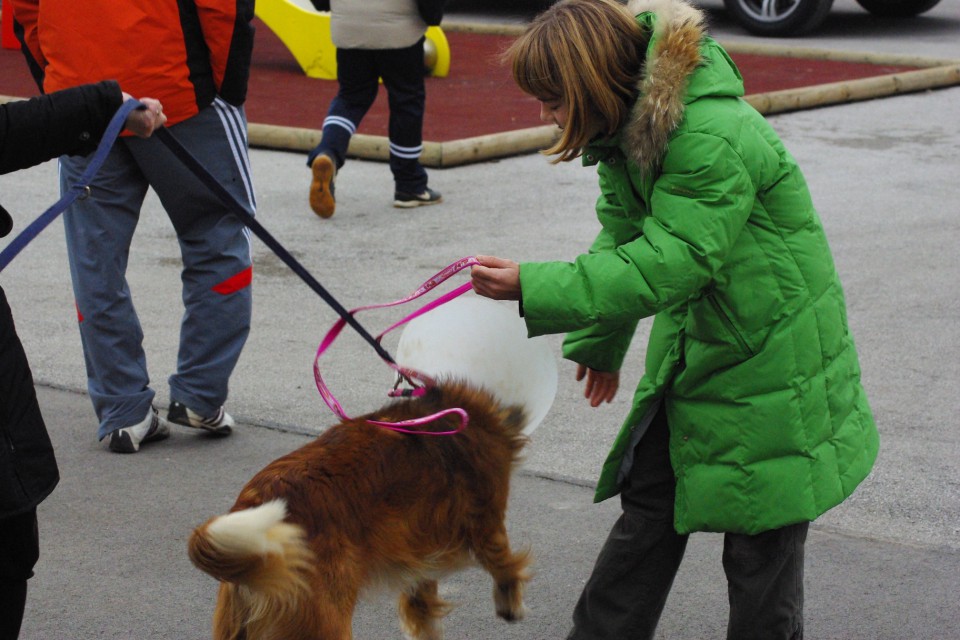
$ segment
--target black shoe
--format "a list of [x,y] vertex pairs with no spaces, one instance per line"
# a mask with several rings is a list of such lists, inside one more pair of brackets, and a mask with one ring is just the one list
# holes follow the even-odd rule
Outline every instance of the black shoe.
[[442,194],[426,187],[423,193],[419,194],[413,194],[395,191],[393,206],[400,208],[411,208],[421,206],[436,204],[442,202]]

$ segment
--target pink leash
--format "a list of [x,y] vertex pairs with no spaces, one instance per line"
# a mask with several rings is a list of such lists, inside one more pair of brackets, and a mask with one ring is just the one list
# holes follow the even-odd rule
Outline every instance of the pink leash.
[[[369,423],[403,433],[425,435],[454,435],[465,428],[469,419],[467,412],[461,408],[449,408],[421,418],[394,422],[368,420]],[[411,294],[401,299],[391,302],[360,307],[348,311],[350,317],[361,311],[396,306],[421,297],[463,269],[480,263],[472,256],[459,259],[446,267],[423,283]],[[348,321],[342,317],[335,322],[318,347],[313,367],[316,386],[321,396],[331,410],[342,419],[351,420],[323,381],[319,368],[319,358],[332,344]],[[383,359],[387,364],[398,373],[397,385],[387,394],[392,397],[421,396],[431,387],[435,386],[434,380],[427,375]],[[472,288],[468,282],[430,302],[392,325],[375,337],[376,343],[380,344],[383,336],[419,316],[463,294]],[[416,428],[450,414],[457,414],[460,418],[459,428],[441,432],[424,430]],[[402,390],[396,388],[404,379],[415,388]]]

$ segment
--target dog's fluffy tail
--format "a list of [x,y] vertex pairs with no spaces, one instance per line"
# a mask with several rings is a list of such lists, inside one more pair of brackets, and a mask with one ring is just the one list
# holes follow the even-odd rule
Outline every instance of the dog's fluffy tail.
[[252,508],[215,517],[194,530],[188,542],[188,553],[191,560],[198,568],[221,581],[246,588],[232,594],[233,605],[237,610],[230,613],[223,611],[217,613],[243,618],[245,623],[260,618],[269,610],[273,616],[280,610],[295,611],[308,593],[313,563],[313,555],[306,542],[304,531],[300,526],[284,522],[287,504],[282,500],[275,500]]

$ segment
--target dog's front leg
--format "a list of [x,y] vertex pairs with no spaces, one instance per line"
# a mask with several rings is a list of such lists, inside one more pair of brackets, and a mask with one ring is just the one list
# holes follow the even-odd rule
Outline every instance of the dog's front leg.
[[531,578],[527,568],[530,563],[530,556],[528,550],[515,554],[511,551],[505,528],[500,523],[492,533],[480,539],[484,540],[482,547],[475,550],[478,561],[491,575],[494,581],[493,595],[497,615],[505,620],[512,622],[520,620],[524,617],[526,610],[523,604],[523,594],[524,584]]

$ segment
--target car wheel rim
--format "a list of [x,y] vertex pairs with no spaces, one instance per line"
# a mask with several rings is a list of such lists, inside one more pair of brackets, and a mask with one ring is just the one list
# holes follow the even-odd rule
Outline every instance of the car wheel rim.
[[782,21],[786,19],[796,11],[803,0],[737,0],[743,11],[756,21],[763,22],[773,23]]

